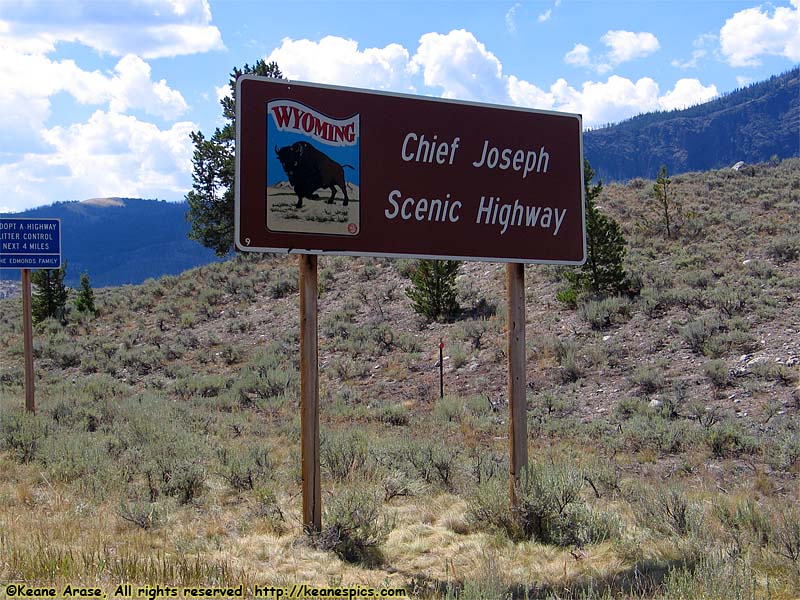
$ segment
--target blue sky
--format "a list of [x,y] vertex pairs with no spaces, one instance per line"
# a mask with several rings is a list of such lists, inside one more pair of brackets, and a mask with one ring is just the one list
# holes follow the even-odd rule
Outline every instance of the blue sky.
[[56,201],[119,196],[181,200],[191,186],[191,130],[210,134],[221,122],[219,97],[226,92],[229,70],[261,58],[277,61],[287,77],[298,80],[581,113],[586,126],[595,127],[643,112],[693,105],[786,70],[800,62],[800,0],[776,0],[764,3],[737,0],[501,1],[341,0],[336,2],[231,0],[0,0],[0,208],[0,212],[16,211]]

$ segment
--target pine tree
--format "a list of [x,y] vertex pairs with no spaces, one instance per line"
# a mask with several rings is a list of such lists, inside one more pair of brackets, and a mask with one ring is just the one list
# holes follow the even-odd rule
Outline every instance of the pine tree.
[[45,269],[33,271],[31,275],[31,282],[36,288],[32,296],[31,310],[33,322],[38,323],[48,318],[58,319],[62,324],[66,323],[66,314],[67,290],[64,284],[64,279],[67,265],[65,260],[59,269]]
[[97,313],[97,310],[94,303],[94,292],[91,286],[88,273],[82,273],[80,277],[80,288],[75,303],[75,307],[80,313],[87,312],[93,315]]
[[218,256],[225,256],[233,249],[234,231],[235,131],[235,90],[237,77],[248,74],[278,78],[283,77],[277,63],[259,60],[252,66],[245,64],[243,69],[234,68],[230,76],[230,95],[221,100],[223,115],[227,122],[221,129],[217,128],[208,140],[201,131],[190,133],[194,146],[193,161],[193,189],[185,196],[189,206],[186,219],[192,224],[188,236],[206,247],[213,249]]
[[653,187],[653,195],[659,203],[663,211],[667,235],[667,238],[671,238],[670,216],[669,209],[670,205],[669,188],[671,181],[667,174],[667,166],[662,164],[656,183]]
[[584,164],[584,179],[586,206],[587,240],[587,259],[584,265],[565,274],[566,279],[570,285],[568,289],[559,293],[558,298],[573,305],[580,294],[589,293],[600,295],[613,295],[627,290],[628,282],[623,265],[626,241],[619,225],[614,219],[599,212],[595,202],[602,190],[602,182],[591,185],[595,172],[585,159]]
[[414,310],[420,315],[432,320],[451,317],[458,312],[459,307],[456,296],[456,279],[461,262],[453,260],[439,260],[419,259],[417,268],[410,276],[412,285],[405,292],[412,301]]

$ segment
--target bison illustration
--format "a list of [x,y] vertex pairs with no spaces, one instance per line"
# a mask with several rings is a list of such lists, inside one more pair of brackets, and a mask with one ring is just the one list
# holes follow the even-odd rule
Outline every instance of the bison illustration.
[[321,188],[327,188],[331,190],[331,195],[326,203],[332,204],[336,195],[336,185],[343,193],[344,197],[343,206],[347,206],[349,200],[344,175],[344,166],[353,169],[352,165],[341,165],[307,142],[299,141],[290,146],[286,146],[279,149],[275,145],[275,152],[298,198],[296,208],[302,207],[303,198],[313,199],[317,198],[314,192]]

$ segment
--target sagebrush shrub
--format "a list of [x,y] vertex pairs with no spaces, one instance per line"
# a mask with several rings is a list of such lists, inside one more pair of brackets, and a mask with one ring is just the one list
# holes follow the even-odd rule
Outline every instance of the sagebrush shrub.
[[349,487],[338,491],[326,505],[323,520],[323,528],[321,532],[311,535],[312,542],[318,548],[333,552],[344,561],[372,566],[380,564],[383,560],[380,547],[386,540],[395,523],[383,510],[380,494],[375,491],[361,487]]
[[360,429],[353,428],[345,431],[334,430],[326,431],[322,437],[320,448],[320,461],[321,465],[335,482],[343,482],[355,475],[364,475],[369,465],[370,459],[368,443],[366,434]]
[[541,543],[559,546],[581,545],[600,542],[618,536],[621,529],[621,523],[612,515],[590,509],[582,495],[582,490],[586,484],[583,473],[573,465],[565,462],[544,461],[529,466],[524,472],[516,491],[517,507],[511,507],[509,503],[507,483],[500,477],[493,478],[478,486],[468,501],[469,518],[476,526],[499,529],[515,540],[534,540]]

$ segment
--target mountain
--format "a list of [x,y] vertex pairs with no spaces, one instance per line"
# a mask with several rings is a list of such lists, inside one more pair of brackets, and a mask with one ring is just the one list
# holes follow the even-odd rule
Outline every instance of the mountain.
[[[62,258],[67,261],[67,285],[77,286],[81,272],[87,272],[94,287],[140,283],[148,278],[180,273],[188,269],[217,260],[213,252],[188,239],[189,224],[186,220],[187,204],[162,201],[126,198],[98,198],[79,202],[61,202],[28,210],[12,216],[32,218],[61,218],[62,244]],[[8,270],[3,272],[3,279],[19,278],[18,271]]]
[[603,180],[626,180],[639,177],[654,179],[663,163],[670,174],[728,167],[739,161],[750,163],[765,162],[776,156],[780,159],[800,156],[800,67],[705,103],[682,110],[662,111],[644,114],[617,124],[584,133],[584,154]]

